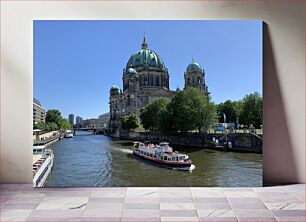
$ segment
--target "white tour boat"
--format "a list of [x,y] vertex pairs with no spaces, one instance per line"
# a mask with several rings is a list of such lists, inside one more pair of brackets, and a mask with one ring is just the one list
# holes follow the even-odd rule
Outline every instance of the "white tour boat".
[[165,142],[160,143],[159,145],[155,145],[150,143],[134,142],[134,147],[133,154],[143,159],[145,159],[163,166],[171,167],[181,169],[187,169],[189,170],[194,169],[194,165],[192,165],[192,161],[189,159],[188,155],[184,153],[180,153],[176,151],[173,151],[172,147],[169,146],[169,143]]
[[66,133],[64,137],[67,138],[73,138],[73,136],[74,138],[73,133]]
[[49,174],[50,174],[53,164],[54,156],[52,150],[46,148],[46,146],[33,146],[33,187],[43,187],[45,182],[47,179]]

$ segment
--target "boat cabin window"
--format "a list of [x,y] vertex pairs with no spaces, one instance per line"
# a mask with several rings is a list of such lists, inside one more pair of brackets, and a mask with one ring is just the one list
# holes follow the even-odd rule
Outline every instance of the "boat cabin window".
[[167,156],[164,156],[164,160],[167,160]]
[[175,161],[177,159],[174,157],[172,157],[172,161]]

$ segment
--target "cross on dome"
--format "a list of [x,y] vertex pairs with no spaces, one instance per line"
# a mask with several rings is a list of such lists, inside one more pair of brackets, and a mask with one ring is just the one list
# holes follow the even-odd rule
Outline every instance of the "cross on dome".
[[146,36],[144,32],[143,44],[142,42],[141,48],[143,49],[147,49],[148,47],[148,45],[146,41]]

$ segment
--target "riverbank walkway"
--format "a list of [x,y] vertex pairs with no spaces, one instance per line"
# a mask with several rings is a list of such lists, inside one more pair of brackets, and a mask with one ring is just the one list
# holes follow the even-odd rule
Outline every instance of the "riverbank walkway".
[[146,188],[137,188],[133,187],[123,188],[40,188],[33,189],[31,184],[1,184],[1,221],[106,221],[112,222],[119,221],[163,221],[182,221],[186,222],[201,221],[213,221],[248,222],[252,221],[271,222],[305,222],[305,185],[301,184],[284,186],[252,188],[204,188],[198,187],[190,188],[186,187],[182,188],[158,188],[154,187]]

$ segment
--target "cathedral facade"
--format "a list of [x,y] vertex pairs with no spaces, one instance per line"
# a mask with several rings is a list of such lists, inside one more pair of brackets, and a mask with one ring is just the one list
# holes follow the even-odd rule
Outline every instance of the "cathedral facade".
[[[154,51],[149,49],[145,36],[141,45],[141,49],[131,56],[127,63],[126,67],[123,71],[122,82],[123,80],[123,86],[122,90],[115,85],[111,86],[109,99],[110,111],[109,133],[119,136],[120,124],[120,118],[133,113],[139,116],[140,114],[140,109],[155,100],[162,98],[171,98],[177,91],[172,91],[169,87],[169,75],[168,70],[160,56]],[[184,74],[185,84],[184,89],[191,87],[195,87],[205,94],[208,94],[208,89],[205,80],[205,73],[201,66],[193,60],[192,63],[188,65]]]

